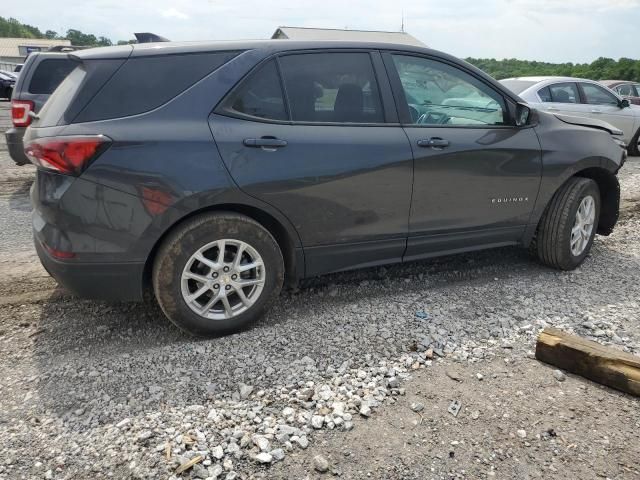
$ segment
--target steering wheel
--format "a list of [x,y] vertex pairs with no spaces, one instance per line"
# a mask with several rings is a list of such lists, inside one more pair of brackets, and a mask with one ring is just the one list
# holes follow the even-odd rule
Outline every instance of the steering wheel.
[[419,117],[420,119],[420,114],[418,110],[418,109],[411,105],[409,105],[409,109],[412,121],[414,122],[412,123],[418,123]]
[[420,116],[416,122],[418,124],[441,125],[447,124],[451,118],[447,114],[438,112],[426,112]]

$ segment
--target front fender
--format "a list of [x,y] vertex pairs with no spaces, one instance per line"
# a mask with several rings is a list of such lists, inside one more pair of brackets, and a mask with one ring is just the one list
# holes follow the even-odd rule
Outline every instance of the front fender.
[[547,206],[558,189],[570,178],[577,175],[585,176],[592,178],[601,172],[602,176],[615,176],[623,161],[624,151],[612,138],[608,132],[570,124],[563,122],[552,115],[540,112],[540,121],[536,129],[542,149],[542,180],[539,194],[530,219],[529,225],[523,239],[523,244],[528,245]]

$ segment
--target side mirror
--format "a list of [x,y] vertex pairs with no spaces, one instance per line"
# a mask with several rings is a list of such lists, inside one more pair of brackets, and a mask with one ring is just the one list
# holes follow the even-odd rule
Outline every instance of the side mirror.
[[526,105],[522,104],[518,104],[516,108],[516,116],[515,120],[516,126],[524,126],[528,124],[531,113],[531,108]]
[[620,108],[629,108],[630,106],[630,101],[627,99],[625,98],[621,100],[619,104]]

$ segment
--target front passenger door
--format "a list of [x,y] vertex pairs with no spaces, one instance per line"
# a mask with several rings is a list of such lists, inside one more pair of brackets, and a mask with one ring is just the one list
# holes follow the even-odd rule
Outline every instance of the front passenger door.
[[635,117],[631,108],[621,108],[619,99],[607,89],[593,83],[581,82],[580,86],[583,92],[586,103],[582,105],[589,117],[600,119],[618,128],[624,132],[624,138],[625,142],[629,142],[635,133],[634,127]]
[[532,127],[521,128],[511,125],[505,101],[501,93],[466,71],[437,59],[403,54],[385,54],[385,60],[396,96],[400,100],[399,113],[412,147],[415,161],[413,191],[406,258],[415,258],[437,252],[465,250],[470,246],[484,246],[515,243],[519,241],[527,224],[535,202],[541,177],[541,155],[539,141]]

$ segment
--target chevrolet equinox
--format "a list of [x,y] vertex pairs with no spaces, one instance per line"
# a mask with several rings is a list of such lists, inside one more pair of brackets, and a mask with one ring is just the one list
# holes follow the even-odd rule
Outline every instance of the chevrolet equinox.
[[618,173],[626,154],[618,129],[601,121],[537,112],[485,73],[452,56],[425,48],[379,43],[270,41],[247,42],[169,43],[132,45],[77,51],[67,56],[76,65],[46,104],[25,134],[25,152],[38,169],[32,190],[34,243],[44,267],[64,286],[81,296],[114,300],[141,300],[148,285],[168,319],[194,335],[214,335],[238,330],[263,315],[285,285],[325,273],[508,245],[526,246],[543,264],[566,271],[578,267],[590,250],[595,234],[609,235],[617,222],[619,203]]

